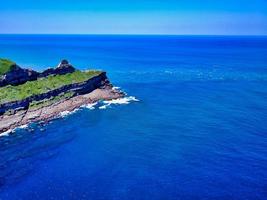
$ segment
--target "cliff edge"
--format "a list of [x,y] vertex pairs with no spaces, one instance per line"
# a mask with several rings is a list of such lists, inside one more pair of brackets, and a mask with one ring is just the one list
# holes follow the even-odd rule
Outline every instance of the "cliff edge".
[[76,69],[66,60],[62,60],[56,68],[50,68],[42,72],[38,72],[31,69],[23,69],[13,62],[5,59],[0,59],[0,134],[14,128],[27,124],[31,122],[52,120],[62,112],[67,111],[71,111],[85,104],[93,103],[100,100],[110,100],[120,98],[124,96],[124,93],[114,88],[107,77],[105,71],[91,70],[81,71]]

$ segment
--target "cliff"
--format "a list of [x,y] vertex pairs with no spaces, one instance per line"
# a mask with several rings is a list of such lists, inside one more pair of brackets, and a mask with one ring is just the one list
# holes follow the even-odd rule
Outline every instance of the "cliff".
[[101,99],[108,100],[124,97],[124,95],[121,91],[113,89],[111,84],[106,75],[106,72],[93,70],[85,71],[81,71],[77,70],[64,59],[56,68],[51,68],[41,72],[37,72],[33,70],[20,68],[15,64],[2,75],[2,87],[0,84],[0,133],[24,124],[40,120],[45,121],[54,118],[61,112],[66,111],[70,111],[79,107],[84,104],[92,103]]
[[0,59],[0,68],[2,72],[0,77],[0,87],[2,87],[8,85],[19,85],[24,83],[28,81],[32,81],[42,77],[46,77],[50,75],[61,75],[74,72],[75,68],[70,64],[69,64],[67,60],[62,60],[58,67],[54,68],[50,68],[40,73],[31,69],[24,69],[20,67],[15,63],[6,59]]
[[96,89],[104,86],[108,84],[109,84],[109,80],[107,79],[106,74],[107,73],[103,72],[98,75],[94,77],[83,82],[65,85],[59,88],[43,93],[37,95],[33,95],[27,98],[21,100],[8,102],[0,104],[0,115],[10,110],[15,111],[15,112],[19,110],[28,109],[30,105],[31,102],[38,101],[42,101],[46,99],[51,99],[49,98],[55,97],[63,93],[72,92],[71,96],[75,96],[83,94],[89,93]]

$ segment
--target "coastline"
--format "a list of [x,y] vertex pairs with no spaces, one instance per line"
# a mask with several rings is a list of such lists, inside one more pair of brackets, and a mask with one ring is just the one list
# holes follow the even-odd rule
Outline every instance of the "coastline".
[[32,122],[46,122],[56,118],[63,113],[67,113],[73,111],[81,106],[95,103],[100,100],[104,100],[105,101],[118,99],[124,97],[125,94],[113,86],[106,75],[106,72],[97,70],[89,70],[81,71],[75,68],[66,60],[61,61],[56,68],[48,68],[42,72],[38,72],[31,69],[22,68],[12,61],[7,59],[0,59],[0,136],[9,132],[11,132],[18,127],[23,127]]
[[24,126],[30,123],[35,122],[47,122],[52,120],[56,118],[63,112],[71,112],[79,108],[84,105],[89,104],[95,103],[101,100],[112,100],[121,98],[125,96],[125,94],[119,90],[115,88],[110,84],[105,85],[96,89],[89,93],[76,96],[65,99],[62,100],[47,106],[44,106],[40,108],[31,108],[24,110],[19,111],[12,115],[4,115],[0,116],[0,136],[8,132],[13,130],[18,127]]

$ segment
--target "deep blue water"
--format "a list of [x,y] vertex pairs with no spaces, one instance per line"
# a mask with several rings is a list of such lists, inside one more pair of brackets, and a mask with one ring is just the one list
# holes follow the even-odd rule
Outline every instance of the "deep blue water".
[[92,68],[105,69],[115,86],[119,86],[130,95],[140,100],[126,105],[112,105],[105,109],[99,109],[100,104],[93,110],[83,109],[65,118],[56,120],[44,126],[33,124],[34,132],[22,129],[9,136],[0,138],[0,199],[120,199],[151,199],[155,200],[180,199],[190,200],[205,199],[237,199],[262,200],[267,199],[267,37],[147,36],[83,36],[1,35],[0,40],[0,56],[15,60],[19,65],[41,70],[48,66],[55,66],[63,58],[67,58],[74,65],[81,69]]

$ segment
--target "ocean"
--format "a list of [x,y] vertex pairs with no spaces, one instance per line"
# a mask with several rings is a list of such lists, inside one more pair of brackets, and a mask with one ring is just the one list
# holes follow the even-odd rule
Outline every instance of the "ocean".
[[12,135],[0,137],[0,199],[6,200],[21,199],[56,199],[147,200],[197,200],[201,199],[234,200],[267,200],[267,37],[241,36],[147,36],[111,35],[0,35],[0,57],[15,60],[19,66],[42,70],[48,67],[57,65],[61,59],[67,59],[78,69],[100,69],[105,70],[113,85],[120,88],[128,94],[127,98],[112,103],[102,102],[79,109],[73,113],[44,125],[40,124],[31,124],[28,128],[17,129]]

